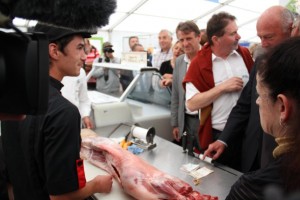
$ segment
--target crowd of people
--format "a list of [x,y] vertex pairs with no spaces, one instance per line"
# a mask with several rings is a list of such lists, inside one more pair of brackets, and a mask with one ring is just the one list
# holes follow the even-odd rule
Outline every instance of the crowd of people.
[[[300,166],[300,136],[297,132],[299,125],[298,121],[300,105],[300,59],[298,55],[300,50],[300,18],[283,6],[272,6],[263,12],[258,19],[256,26],[257,34],[261,41],[253,50],[239,45],[241,37],[238,32],[236,17],[224,11],[213,15],[208,22],[205,30],[200,30],[192,20],[179,23],[175,31],[177,39],[174,43],[172,32],[164,29],[158,33],[158,42],[161,49],[152,55],[152,61],[148,60],[147,66],[158,69],[162,77],[160,87],[170,87],[172,92],[171,101],[171,123],[174,142],[182,146],[190,156],[202,153],[221,163],[244,173],[232,187],[226,199],[231,200],[264,199],[265,189],[271,185],[278,185],[286,194],[300,190],[300,174],[297,170]],[[120,59],[114,56],[113,45],[109,42],[103,43],[101,54],[89,42],[90,33],[51,26],[46,24],[38,23],[34,30],[46,33],[49,39],[49,65],[50,84],[48,110],[46,114],[38,116],[17,116],[23,121],[10,121],[12,116],[0,116],[4,120],[1,127],[3,151],[0,151],[0,178],[5,176],[0,183],[0,187],[7,189],[4,181],[8,180],[12,186],[14,199],[84,199],[96,192],[110,192],[112,185],[112,177],[108,175],[98,176],[87,183],[84,178],[83,164],[79,154],[81,141],[80,136],[81,128],[95,128],[91,117],[91,103],[87,94],[86,74],[82,67],[86,64],[91,65],[98,62],[113,63],[120,63]],[[126,89],[134,77],[133,71],[99,67],[91,74],[96,80],[96,91],[113,94]],[[128,42],[131,52],[146,52],[136,36],[130,36]],[[0,194],[1,199],[8,198],[7,193]]]

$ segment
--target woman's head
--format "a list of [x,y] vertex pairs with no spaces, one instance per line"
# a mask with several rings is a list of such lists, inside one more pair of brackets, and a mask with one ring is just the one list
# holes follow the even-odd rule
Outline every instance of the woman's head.
[[[300,50],[300,37],[292,38],[280,44],[268,53],[257,69],[257,87],[259,95],[257,102],[258,103],[262,126],[265,132],[270,133],[275,137],[287,137],[289,142],[282,146],[281,151],[283,148],[287,151],[283,157],[281,173],[285,183],[284,189],[288,192],[299,190],[300,174],[299,176],[300,158],[299,156],[300,152],[300,132],[299,134],[300,124],[299,122],[300,114],[299,110],[300,106],[300,58],[299,54]],[[269,108],[269,112],[267,116],[268,110]]]
[[296,37],[288,40],[277,46],[267,54],[263,58],[258,66],[257,73],[257,91],[259,96],[257,100],[259,107],[262,126],[265,132],[271,134],[275,137],[287,136],[284,134],[297,134],[291,137],[295,137],[299,134],[295,133],[300,127],[299,118],[300,114],[299,110],[300,106],[300,58],[299,54],[300,50],[300,37]]
[[184,53],[182,45],[183,44],[179,42],[181,41],[176,41],[176,43],[174,44],[172,49],[173,53],[173,57],[177,57],[182,54]]

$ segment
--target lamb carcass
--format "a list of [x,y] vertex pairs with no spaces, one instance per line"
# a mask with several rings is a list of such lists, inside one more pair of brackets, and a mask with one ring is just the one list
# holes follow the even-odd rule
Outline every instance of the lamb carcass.
[[196,191],[187,183],[177,178],[164,173],[147,163],[139,157],[121,148],[117,143],[110,139],[102,137],[95,137],[91,138],[82,139],[81,156],[100,168],[106,171],[115,177],[121,185],[125,192],[137,199],[143,200],[172,199],[180,200],[197,199],[203,199],[200,193]]

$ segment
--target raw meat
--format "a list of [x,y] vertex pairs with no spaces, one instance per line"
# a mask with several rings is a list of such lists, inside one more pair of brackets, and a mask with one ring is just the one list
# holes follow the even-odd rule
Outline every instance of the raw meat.
[[84,138],[82,141],[81,156],[100,168],[106,171],[115,177],[121,185],[125,192],[137,199],[143,200],[172,199],[180,200],[197,199],[203,199],[203,196],[198,192],[193,190],[193,188],[187,183],[177,178],[164,173],[147,163],[139,157],[121,148],[117,143],[110,139],[102,137],[95,137],[91,138]]

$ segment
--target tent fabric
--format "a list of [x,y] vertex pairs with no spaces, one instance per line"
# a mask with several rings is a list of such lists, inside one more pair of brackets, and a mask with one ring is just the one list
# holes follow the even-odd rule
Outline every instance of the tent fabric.
[[229,13],[237,17],[237,24],[239,28],[238,32],[241,36],[241,40],[252,42],[259,42],[259,39],[256,35],[256,22],[258,17],[264,10],[273,5],[278,5],[280,4],[279,0],[267,0],[265,1],[257,0],[177,0],[117,0],[117,8],[115,13],[111,15],[109,24],[101,29],[102,30],[111,32],[116,31],[136,32],[148,34],[153,34],[157,33],[162,29],[167,29],[174,33],[177,25],[180,22],[188,20],[194,20],[200,29],[205,29],[207,21],[211,18],[212,15],[223,11],[229,12]]
[[[289,8],[294,7],[295,10],[299,12],[300,6],[300,0],[219,0],[117,0],[117,8],[115,13],[110,16],[109,20],[109,24],[98,30],[100,32],[105,32],[109,34],[116,32],[123,32],[141,35],[153,35],[158,34],[161,29],[166,29],[174,33],[177,25],[180,22],[188,20],[194,20],[200,29],[205,29],[207,22],[211,17],[214,14],[224,11],[228,12],[237,18],[237,24],[239,28],[238,32],[241,36],[241,42],[245,41],[251,43],[260,41],[256,34],[256,22],[261,13],[270,6],[277,5],[287,6]],[[34,26],[35,22],[18,18],[13,21],[17,26],[22,27]]]

